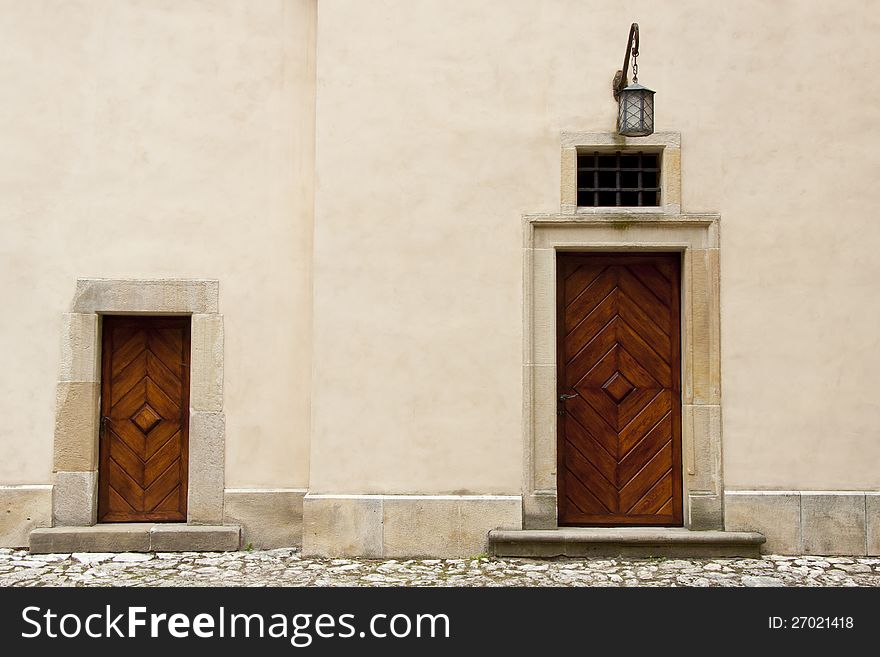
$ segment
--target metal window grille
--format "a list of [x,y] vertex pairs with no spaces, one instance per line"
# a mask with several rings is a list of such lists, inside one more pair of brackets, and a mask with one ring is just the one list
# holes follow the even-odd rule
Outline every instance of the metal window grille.
[[613,153],[579,153],[577,159],[577,204],[581,207],[621,207],[660,206],[660,157],[658,153],[629,152],[619,152]]

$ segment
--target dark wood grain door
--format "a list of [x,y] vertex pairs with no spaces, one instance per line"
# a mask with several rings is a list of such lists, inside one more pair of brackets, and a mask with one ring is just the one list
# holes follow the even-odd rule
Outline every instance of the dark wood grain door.
[[98,516],[101,522],[186,521],[188,454],[190,317],[127,317],[105,316],[103,320],[101,425]]
[[681,475],[681,440],[679,254],[560,254],[558,258],[558,519],[560,525],[678,525],[682,524]]

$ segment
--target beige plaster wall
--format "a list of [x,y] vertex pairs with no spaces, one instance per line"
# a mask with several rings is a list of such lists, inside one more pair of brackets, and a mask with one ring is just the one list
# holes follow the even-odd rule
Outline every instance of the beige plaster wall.
[[585,0],[450,2],[446,0],[389,0],[365,4],[355,0],[320,0],[318,26],[318,65],[313,424],[311,491],[377,493],[519,492],[521,487],[522,213],[559,210],[560,131],[613,131],[616,106],[608,88],[623,56],[629,21],[639,20],[642,33],[641,82],[657,90],[657,129],[682,132],[682,211],[722,212],[722,328],[725,485],[732,488],[865,489],[880,487],[880,415],[873,373],[880,367],[879,223],[876,219],[880,93],[861,72],[880,54],[875,35],[880,20],[871,2],[632,2],[625,5]]
[[17,2],[1,0],[0,272],[0,338],[4,367],[0,382],[0,484],[49,483],[61,315],[69,309],[77,276],[219,278],[226,334],[227,487],[302,487],[309,485],[309,377],[313,374],[311,489],[317,492],[404,493],[518,493],[521,487],[522,213],[558,210],[560,131],[612,131],[616,108],[607,87],[622,58],[629,21],[639,20],[642,30],[641,81],[657,90],[657,129],[682,132],[682,210],[722,212],[722,333],[725,485],[731,489],[875,489],[880,487],[880,411],[872,376],[880,364],[879,225],[876,220],[880,93],[860,71],[880,54],[874,35],[880,21],[870,2],[631,2],[625,7],[597,0],[449,2],[445,0],[321,0],[318,12],[318,61],[314,364],[310,363],[315,0]]
[[99,0],[30,2],[0,1],[0,80],[0,142],[0,269],[2,273],[0,327],[3,369],[0,379],[0,484],[51,482],[55,381],[58,376],[62,313],[70,309],[77,277],[144,278],[215,278],[220,280],[220,309],[225,319],[226,486],[255,487],[305,487],[308,482],[308,464],[314,118],[314,0],[196,1]]

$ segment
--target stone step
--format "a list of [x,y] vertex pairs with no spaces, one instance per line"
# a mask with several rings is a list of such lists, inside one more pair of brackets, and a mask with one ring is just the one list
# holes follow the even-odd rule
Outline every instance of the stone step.
[[758,532],[706,531],[692,531],[681,527],[572,528],[536,530],[509,530],[497,529],[489,532],[489,551],[496,556],[517,557],[586,557],[595,556],[662,557],[760,557],[760,547],[765,541],[765,537]]
[[238,550],[240,546],[240,525],[211,526],[170,523],[114,523],[82,527],[59,527],[34,529],[29,536],[29,546],[31,553],[118,552],[226,551]]

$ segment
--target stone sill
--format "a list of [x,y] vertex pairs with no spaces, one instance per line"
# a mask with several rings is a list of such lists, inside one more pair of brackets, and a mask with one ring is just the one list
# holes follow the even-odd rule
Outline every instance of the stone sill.
[[720,221],[720,215],[712,213],[682,213],[659,211],[637,211],[620,208],[591,208],[590,211],[579,211],[575,213],[529,213],[522,216],[525,224],[539,225],[566,224],[572,223],[583,224],[606,224],[638,222],[648,224],[679,225],[707,226]]
[[34,529],[29,536],[29,549],[33,554],[88,552],[166,552],[189,551],[234,551],[239,549],[241,528],[237,525],[212,526],[208,525],[192,525],[173,523],[114,523],[79,527],[59,527]]
[[493,530],[489,532],[489,542],[492,553],[499,556],[540,557],[634,556],[649,557],[712,557],[735,556],[757,558],[766,537],[756,532],[735,532],[715,530],[693,531],[685,528],[655,527],[603,527],[581,528],[567,527],[547,530]]

